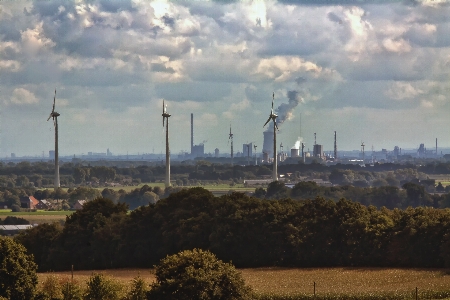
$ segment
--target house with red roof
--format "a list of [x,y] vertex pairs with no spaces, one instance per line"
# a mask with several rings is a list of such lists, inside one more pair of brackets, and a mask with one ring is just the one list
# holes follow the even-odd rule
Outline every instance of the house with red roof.
[[22,196],[24,197],[20,197],[21,208],[23,208],[36,209],[36,205],[40,202],[35,197],[31,196]]

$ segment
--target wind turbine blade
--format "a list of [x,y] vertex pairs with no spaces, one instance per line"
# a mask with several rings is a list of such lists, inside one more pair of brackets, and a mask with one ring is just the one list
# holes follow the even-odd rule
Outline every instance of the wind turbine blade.
[[52,113],[51,113],[47,120],[48,122],[51,117],[52,117]]
[[263,126],[264,128],[267,124],[271,119],[271,117],[269,117],[269,118]]
[[165,123],[164,122],[165,118],[163,116],[163,128],[164,126]]
[[272,106],[272,110],[273,112],[274,99],[274,93],[273,93]]
[[56,94],[56,90],[55,88],[54,100],[52,112],[54,112],[55,108]]

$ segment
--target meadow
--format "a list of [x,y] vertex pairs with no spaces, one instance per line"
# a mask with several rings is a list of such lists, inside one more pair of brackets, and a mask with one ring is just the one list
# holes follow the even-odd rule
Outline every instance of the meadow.
[[[448,299],[446,295],[450,295],[450,273],[445,269],[408,269],[386,268],[308,268],[304,269],[294,268],[255,268],[253,269],[239,269],[247,285],[251,286],[257,295],[261,295],[261,299],[308,299],[314,295],[314,282],[316,296],[325,299],[344,299],[348,297],[356,299],[382,299],[390,295],[395,299],[414,299],[417,287],[419,299]],[[74,278],[77,282],[84,283],[94,273],[102,273],[115,279],[127,286],[134,277],[139,276],[149,284],[155,280],[153,269],[113,269],[115,270],[91,271],[74,271]],[[52,274],[62,278],[71,278],[71,271],[66,272],[39,273],[39,282],[42,283],[48,275]]]
[[39,210],[35,212],[13,212],[9,209],[0,209],[0,219],[4,219],[9,216],[19,217],[25,219],[31,223],[29,224],[37,224],[57,222],[62,222],[66,220],[66,216],[71,214],[75,211],[49,211]]

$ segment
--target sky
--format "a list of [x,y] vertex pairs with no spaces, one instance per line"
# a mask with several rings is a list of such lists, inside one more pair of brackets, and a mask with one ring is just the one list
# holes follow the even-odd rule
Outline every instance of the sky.
[[450,147],[450,2],[446,0],[367,1],[363,0],[254,1],[151,1],[107,0],[45,1],[0,1],[0,157],[17,156],[48,156],[48,151],[54,148],[54,123],[47,119],[52,109],[55,88],[58,117],[60,155],[77,155],[110,150],[113,154],[162,153],[165,148],[165,130],[162,125],[162,101],[171,115],[169,124],[171,153],[190,152],[190,114],[194,113],[194,144],[205,143],[205,152],[229,152],[228,136],[230,124],[234,135],[234,148],[242,151],[242,144],[252,142],[262,151],[264,124],[269,116],[273,97],[279,127],[277,142],[289,150],[299,138],[312,150],[315,135],[326,151],[332,151],[335,130],[339,150],[359,149],[362,141],[369,149],[418,148],[420,142],[433,149],[437,137],[440,147]]

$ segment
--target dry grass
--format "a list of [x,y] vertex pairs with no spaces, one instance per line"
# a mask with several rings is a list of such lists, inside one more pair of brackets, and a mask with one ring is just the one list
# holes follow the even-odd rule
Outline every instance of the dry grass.
[[263,268],[257,269],[242,269],[241,271],[248,285],[252,286],[256,292],[265,293],[271,292],[284,294],[299,293],[313,293],[314,285],[314,281],[316,284],[316,293],[336,293],[355,294],[373,292],[377,293],[382,292],[404,292],[413,291],[416,287],[420,290],[429,290],[438,291],[450,289],[450,277],[444,269],[396,269],[374,268],[350,268],[308,269]]
[[[450,277],[445,269],[396,269],[374,268],[331,268],[309,269],[269,268],[258,268],[254,269],[239,269],[245,280],[258,294],[270,293],[281,294],[295,294],[300,293],[313,294],[313,283],[316,282],[316,294],[345,294],[350,295],[372,293],[398,293],[414,291],[416,287],[420,290],[444,291],[450,289]],[[152,269],[114,269],[116,270],[93,271],[74,271],[74,278],[79,282],[86,282],[92,273],[102,273],[108,276],[112,276],[123,284],[128,285],[132,279],[139,275],[148,283],[154,282],[155,278]],[[39,273],[39,283],[43,282],[48,273],[70,278],[72,272],[43,273]]]
[[40,224],[44,223],[61,222],[65,222],[66,218],[66,215],[42,215],[36,214],[38,215],[14,215],[15,217],[19,217],[25,219],[31,223],[29,224]]
[[[122,283],[122,284],[129,285],[132,279],[139,276],[143,279],[149,284],[155,280],[155,276],[153,274],[153,269],[115,269],[111,270],[98,270],[78,271],[74,271],[74,280],[81,283],[85,284],[93,273],[100,273],[105,275],[110,276]],[[67,278],[71,279],[71,274],[70,270],[65,272],[59,272],[39,273],[38,276],[39,280],[39,284],[43,284],[42,283],[48,275],[56,275],[61,278]]]

